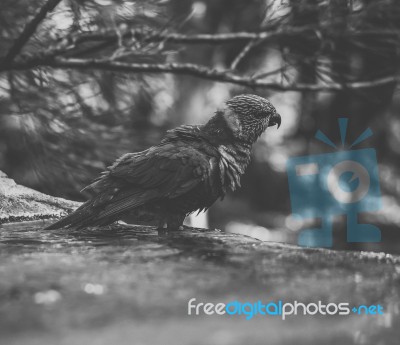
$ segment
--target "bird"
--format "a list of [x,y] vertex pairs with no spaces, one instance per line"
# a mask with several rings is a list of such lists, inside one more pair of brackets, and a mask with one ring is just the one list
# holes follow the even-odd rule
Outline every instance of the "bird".
[[183,125],[168,131],[159,144],[140,152],[126,153],[119,158],[82,191],[90,192],[93,196],[72,213],[47,227],[46,229],[72,228],[79,229],[94,226],[106,226],[115,222],[128,219],[133,224],[156,224],[159,230],[182,230],[185,217],[196,211],[206,211],[217,199],[223,199],[227,192],[236,190],[240,185],[240,179],[249,164],[252,146],[263,132],[269,127],[281,124],[281,116],[268,99],[248,93],[236,96],[225,102],[224,107],[216,111],[207,123],[200,125]]

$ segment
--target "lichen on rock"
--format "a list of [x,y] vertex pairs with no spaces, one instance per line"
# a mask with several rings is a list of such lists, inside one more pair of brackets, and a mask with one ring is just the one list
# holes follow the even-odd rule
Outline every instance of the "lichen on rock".
[[9,222],[24,221],[41,219],[58,218],[70,212],[78,207],[80,203],[60,198],[52,197],[34,190],[30,188],[19,185],[12,179],[8,178],[4,172],[0,171],[0,224]]

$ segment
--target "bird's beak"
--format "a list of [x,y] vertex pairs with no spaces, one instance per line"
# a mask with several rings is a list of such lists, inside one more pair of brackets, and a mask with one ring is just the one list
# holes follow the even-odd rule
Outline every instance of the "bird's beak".
[[279,128],[281,124],[281,116],[277,113],[275,113],[270,119],[268,126],[269,127],[276,125],[277,125],[277,128]]

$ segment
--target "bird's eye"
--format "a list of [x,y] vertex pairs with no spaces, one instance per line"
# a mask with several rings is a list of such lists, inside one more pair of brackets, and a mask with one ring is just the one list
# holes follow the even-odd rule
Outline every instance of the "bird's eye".
[[258,110],[254,112],[256,117],[259,118],[263,118],[267,117],[268,113],[265,109],[258,109]]

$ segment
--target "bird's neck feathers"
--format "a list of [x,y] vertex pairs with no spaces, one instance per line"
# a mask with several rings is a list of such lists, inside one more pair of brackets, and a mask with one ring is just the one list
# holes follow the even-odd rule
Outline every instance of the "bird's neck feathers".
[[238,124],[233,122],[234,118],[224,116],[224,112],[218,111],[205,125],[197,126],[181,126],[168,132],[161,144],[169,142],[183,141],[189,144],[194,144],[200,151],[210,152],[210,148],[204,148],[204,142],[212,146],[219,158],[219,164],[221,179],[223,187],[224,194],[227,188],[234,190],[240,185],[240,177],[244,172],[250,161],[250,157],[252,142],[246,140],[242,140],[237,136],[239,132],[235,131]]
[[223,111],[221,111],[221,114],[226,126],[236,140],[245,141],[249,141],[249,138],[245,136],[245,134],[243,130],[243,127],[238,117],[233,110],[232,110],[228,108]]
[[211,144],[217,148],[222,145],[232,147],[233,149],[246,150],[250,153],[252,142],[241,136],[240,129],[240,124],[235,121],[234,117],[227,117],[224,111],[217,111],[215,115],[204,125],[201,128],[202,136],[206,138]]
[[242,133],[240,131],[240,124],[235,120],[235,116],[231,116],[222,111],[218,111],[202,129],[203,135],[207,137],[209,142],[217,149],[220,157],[219,166],[223,188],[224,194],[226,191],[226,186],[233,191],[240,185],[240,177],[244,172],[250,161],[252,142],[242,137]]
[[215,115],[203,126],[202,131],[203,135],[210,138],[213,142],[219,141],[220,140],[224,141],[233,140],[233,138],[232,134],[228,129],[222,115],[218,110]]
[[249,134],[244,131],[238,118],[234,113],[230,113],[230,110],[225,110],[223,111],[217,111],[215,115],[204,125],[192,126],[194,125],[187,125],[181,126],[167,132],[167,134],[163,141],[171,141],[182,140],[190,142],[200,140],[204,140],[216,148],[222,145],[225,146],[242,151],[246,151],[250,152],[253,143],[255,142],[259,135],[258,133],[249,137]]
[[204,127],[204,131],[215,137],[220,138],[220,140],[224,140],[228,138],[230,142],[233,142],[247,146],[253,144],[266,129],[268,125],[268,122],[263,120],[254,121],[249,117],[241,117],[233,110],[228,107],[223,110],[219,110],[209,121]]
[[236,142],[241,141],[248,143],[248,140],[243,135],[239,121],[233,114],[228,114],[224,111],[220,110],[203,126],[202,132],[207,136],[211,138],[215,142],[224,144],[227,143],[232,143]]

